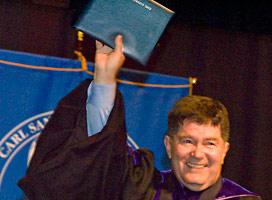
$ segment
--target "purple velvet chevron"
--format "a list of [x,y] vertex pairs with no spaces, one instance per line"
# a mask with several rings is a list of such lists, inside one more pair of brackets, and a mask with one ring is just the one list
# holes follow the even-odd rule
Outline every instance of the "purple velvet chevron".
[[246,196],[254,196],[258,197],[260,196],[256,194],[247,190],[241,186],[234,182],[226,178],[223,178],[222,181],[223,181],[223,185],[220,191],[216,197],[217,200],[229,198],[232,198]]

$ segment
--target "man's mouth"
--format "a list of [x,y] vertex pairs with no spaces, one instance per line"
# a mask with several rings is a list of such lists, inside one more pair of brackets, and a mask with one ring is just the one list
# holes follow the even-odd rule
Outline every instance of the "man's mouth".
[[189,166],[191,168],[201,169],[202,168],[206,167],[206,165],[202,164],[196,164],[190,163],[186,163],[188,167]]

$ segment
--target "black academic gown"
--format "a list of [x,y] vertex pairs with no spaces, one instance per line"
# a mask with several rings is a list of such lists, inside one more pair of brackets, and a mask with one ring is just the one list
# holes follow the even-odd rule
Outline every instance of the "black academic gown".
[[[128,155],[128,148],[126,144],[126,129],[125,125],[123,100],[119,91],[117,91],[115,103],[106,125],[99,134],[88,137],[87,133],[86,118],[86,109],[87,89],[91,80],[86,80],[60,101],[46,126],[42,132],[38,140],[36,149],[26,174],[18,183],[19,187],[23,190],[26,196],[30,199],[35,199],[39,200],[44,199],[63,199],[67,200],[72,199],[101,200],[118,199],[151,199],[154,195],[155,191],[152,181],[154,177],[155,169],[153,164],[153,156],[151,152],[147,150],[142,150],[143,155],[139,163],[143,167],[133,166],[129,166],[134,163],[132,157]],[[137,187],[137,192],[134,192],[134,187]]]
[[[36,149],[26,174],[18,183],[19,186],[30,200],[52,200],[56,199],[71,200],[117,200],[121,199],[128,200],[151,200],[155,198],[160,199],[170,200],[174,194],[173,189],[177,185],[177,181],[170,181],[176,177],[170,176],[165,176],[154,167],[153,153],[147,149],[142,148],[137,151],[131,149],[126,143],[127,137],[125,123],[124,106],[122,97],[118,89],[116,96],[115,103],[106,125],[101,132],[90,137],[87,136],[86,109],[87,89],[91,80],[85,80],[76,88],[59,102],[54,113],[39,137]],[[210,197],[205,196],[204,200],[209,200]],[[221,190],[217,188],[216,193]],[[206,195],[211,193],[206,191]]]

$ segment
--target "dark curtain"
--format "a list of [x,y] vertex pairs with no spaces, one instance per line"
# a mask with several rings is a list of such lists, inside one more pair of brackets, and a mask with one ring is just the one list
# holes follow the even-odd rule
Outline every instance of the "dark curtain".
[[[272,94],[271,90],[272,78],[272,35],[229,30],[214,28],[188,25],[172,21],[160,40],[149,61],[147,66],[142,66],[128,58],[124,67],[129,68],[183,77],[196,77],[198,81],[193,90],[194,94],[210,96],[223,102],[229,111],[231,126],[230,150],[226,159],[223,171],[224,176],[261,195],[264,200],[269,200],[272,176],[271,168],[272,162],[270,151],[272,147],[271,116]],[[1,0],[0,5],[0,48],[61,57],[75,58],[73,51],[76,47],[76,31],[71,27],[75,16],[75,11],[65,7],[57,7],[26,3],[22,1],[11,1]],[[83,45],[83,53],[89,61],[93,61],[94,49],[94,41],[86,35]]]

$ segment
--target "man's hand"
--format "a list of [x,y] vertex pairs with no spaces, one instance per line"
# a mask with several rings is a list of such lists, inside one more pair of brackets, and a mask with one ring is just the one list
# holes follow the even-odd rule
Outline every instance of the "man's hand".
[[96,41],[96,47],[95,62],[94,83],[99,84],[105,85],[106,84],[111,84],[115,82],[116,82],[116,77],[125,60],[125,57],[122,50],[123,46],[122,41],[122,37],[123,36],[119,35],[115,38],[115,48],[113,49],[105,45],[98,41]]

